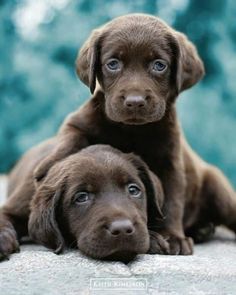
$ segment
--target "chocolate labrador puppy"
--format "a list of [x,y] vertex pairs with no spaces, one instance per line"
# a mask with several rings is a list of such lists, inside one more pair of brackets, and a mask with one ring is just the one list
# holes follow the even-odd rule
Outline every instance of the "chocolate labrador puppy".
[[[33,185],[33,178],[29,179],[27,169],[21,170],[22,166],[32,166],[32,158],[25,158],[19,163],[17,169],[21,176],[14,180],[14,175],[10,175],[10,188],[13,184],[15,188],[1,211],[0,220],[0,253],[5,257],[18,249],[18,241],[22,235],[27,235],[29,230],[30,236],[37,242],[53,249],[57,253],[62,252],[65,244],[77,246],[85,254],[93,258],[119,260],[126,261],[131,259],[137,254],[156,251],[153,237],[151,245],[147,226],[147,210],[155,210],[162,217],[160,209],[163,202],[163,191],[159,180],[147,167],[145,163],[138,157],[132,154],[124,154],[117,150],[105,145],[95,145],[87,148],[56,163],[49,171],[43,181],[37,184],[36,192],[33,197],[26,194],[16,198],[14,192],[25,181],[29,187]],[[155,237],[156,233],[150,233],[150,236]]]
[[[176,255],[180,254],[184,255],[192,254],[193,250],[192,240],[185,236],[186,232],[194,236],[200,229],[209,228],[209,221],[219,224],[223,223],[236,231],[236,199],[235,192],[222,174],[218,169],[207,164],[192,151],[185,140],[177,118],[175,102],[179,93],[191,87],[201,79],[204,73],[203,64],[193,44],[182,34],[176,31],[156,17],[140,14],[133,14],[117,18],[94,31],[79,53],[76,65],[78,75],[83,82],[90,87],[93,97],[78,110],[68,116],[56,137],[52,140],[55,144],[53,149],[49,150],[43,145],[36,148],[39,155],[44,150],[44,158],[35,170],[35,177],[39,181],[46,175],[48,170],[58,161],[80,150],[89,145],[100,143],[109,144],[124,152],[133,152],[141,156],[148,166],[161,180],[165,196],[164,211],[165,218],[162,223],[157,222],[154,215],[150,215],[149,222],[149,227],[168,238],[169,251],[162,249],[157,251]],[[33,193],[22,183],[23,187],[18,189],[18,194]]]

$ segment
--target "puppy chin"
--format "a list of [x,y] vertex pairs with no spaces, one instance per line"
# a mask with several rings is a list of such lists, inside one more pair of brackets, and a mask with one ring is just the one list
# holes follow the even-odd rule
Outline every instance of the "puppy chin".
[[111,242],[103,244],[99,239],[96,244],[96,240],[91,241],[87,240],[82,241],[78,241],[77,245],[79,250],[84,254],[94,259],[108,260],[121,261],[125,262],[134,259],[136,255],[140,254],[144,254],[148,251],[150,243],[149,239],[147,238],[135,243],[129,243],[124,244],[123,241],[117,242],[111,246]]
[[82,251],[85,255],[90,257],[94,259],[97,259],[111,261],[117,261],[128,262],[132,260],[139,254],[143,254],[147,253],[148,249],[149,248],[141,249],[135,249],[127,248],[122,249],[122,248],[113,249],[109,249],[101,247],[102,248],[91,249],[87,248],[86,251]]
[[159,121],[163,118],[164,114],[162,115],[154,115],[147,118],[138,118],[134,117],[134,118],[131,117],[127,119],[127,118],[120,122],[126,125],[143,125],[151,123],[154,123]]
[[157,112],[156,112],[153,114],[146,116],[134,116],[122,114],[118,112],[107,112],[107,114],[106,114],[108,119],[114,122],[121,123],[127,125],[143,125],[160,121],[164,116],[165,114],[165,110],[161,110]]
[[103,258],[102,259],[102,260],[109,261],[120,261],[126,263],[127,263],[135,259],[135,258],[138,254],[138,253],[131,251],[118,251],[114,253]]

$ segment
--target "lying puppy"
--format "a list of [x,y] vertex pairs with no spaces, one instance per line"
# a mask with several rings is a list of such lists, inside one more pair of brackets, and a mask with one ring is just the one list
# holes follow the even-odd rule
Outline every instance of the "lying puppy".
[[[140,158],[132,154],[124,154],[117,150],[105,145],[96,145],[87,148],[55,164],[50,170],[44,180],[38,186],[32,199],[22,195],[19,199],[14,198],[14,193],[9,197],[5,205],[1,210],[0,221],[0,253],[5,257],[18,249],[18,240],[23,235],[28,234],[27,225],[29,219],[28,227],[30,236],[37,242],[55,250],[57,254],[63,250],[65,242],[70,245],[77,245],[82,252],[90,257],[111,259],[128,261],[137,254],[146,253],[149,249],[153,251],[156,246],[153,239],[151,246],[147,225],[147,210],[156,210],[162,216],[159,206],[163,204],[163,194],[161,185],[157,177],[150,171]],[[10,186],[14,185],[16,189],[25,182],[31,187],[33,179],[29,180],[26,169],[17,180],[10,176]],[[21,166],[32,165],[25,158],[20,164]],[[31,201],[31,209],[28,207]],[[155,233],[150,234],[154,238]]]
[[[202,161],[191,149],[185,140],[178,122],[175,105],[175,100],[180,92],[192,86],[200,80],[204,73],[204,67],[193,44],[182,34],[174,30],[159,19],[152,16],[135,14],[117,18],[100,28],[94,31],[79,53],[77,61],[77,72],[82,81],[94,91],[97,80],[100,85],[90,100],[77,111],[68,117],[56,137],[34,149],[33,157],[44,154],[44,158],[35,171],[35,177],[40,181],[54,163],[79,150],[89,145],[100,143],[109,144],[124,152],[133,152],[141,156],[148,166],[161,180],[165,195],[164,213],[165,217],[162,226],[151,215],[148,225],[169,239],[170,254],[191,254],[193,250],[191,239],[185,236],[185,232],[193,233],[202,228],[208,227],[210,219],[216,224],[224,223],[236,231],[236,200],[235,193],[220,171]],[[24,195],[33,193],[33,189],[29,189],[27,185],[23,184],[14,195]],[[199,209],[207,207],[204,212]],[[53,143],[54,148],[50,148]]]

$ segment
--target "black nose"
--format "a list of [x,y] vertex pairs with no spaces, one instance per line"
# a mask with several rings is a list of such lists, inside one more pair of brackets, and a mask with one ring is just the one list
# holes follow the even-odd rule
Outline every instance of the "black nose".
[[133,234],[135,230],[133,225],[131,221],[128,219],[120,219],[111,222],[107,229],[110,235],[111,234],[113,236],[118,236],[116,237],[123,235],[121,236],[131,235]]
[[146,101],[144,97],[140,95],[128,95],[125,99],[124,104],[125,102],[125,106],[131,109],[138,108],[142,108],[146,105]]

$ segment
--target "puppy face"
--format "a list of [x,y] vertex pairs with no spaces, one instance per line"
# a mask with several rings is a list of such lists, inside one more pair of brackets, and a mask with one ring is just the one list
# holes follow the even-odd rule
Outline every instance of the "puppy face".
[[159,181],[151,176],[144,163],[138,158],[132,155],[125,155],[107,146],[91,146],[57,164],[52,168],[44,181],[39,187],[31,205],[32,211],[29,223],[29,231],[32,237],[37,241],[60,252],[64,243],[65,236],[70,235],[70,242],[76,243],[79,249],[88,256],[98,258],[129,260],[139,253],[146,253],[149,247],[149,238],[147,226],[148,219],[147,214],[149,208],[156,208],[156,215],[161,216],[159,205],[162,197],[162,191]]
[[[148,250],[149,242],[147,228],[146,199],[145,187],[138,175],[138,171],[130,164],[117,159],[115,166],[108,155],[98,161],[92,157],[81,156],[75,167],[74,173],[68,175],[68,182],[72,184],[65,195],[64,204],[64,211],[68,220],[69,229],[73,236],[76,237],[78,248],[86,254],[92,257],[101,258],[115,254],[124,256],[130,254],[144,253]],[[84,167],[83,171],[79,171],[80,166]]]
[[165,115],[168,103],[173,102],[178,93],[194,85],[202,76],[204,72],[203,65],[198,55],[194,46],[188,41],[184,35],[177,32],[172,29],[158,18],[146,15],[136,14],[117,18],[94,32],[81,50],[77,60],[77,72],[82,81],[89,86],[92,92],[94,91],[96,80],[97,79],[105,95],[105,110],[107,115],[111,120],[128,124],[143,124],[158,121]]

